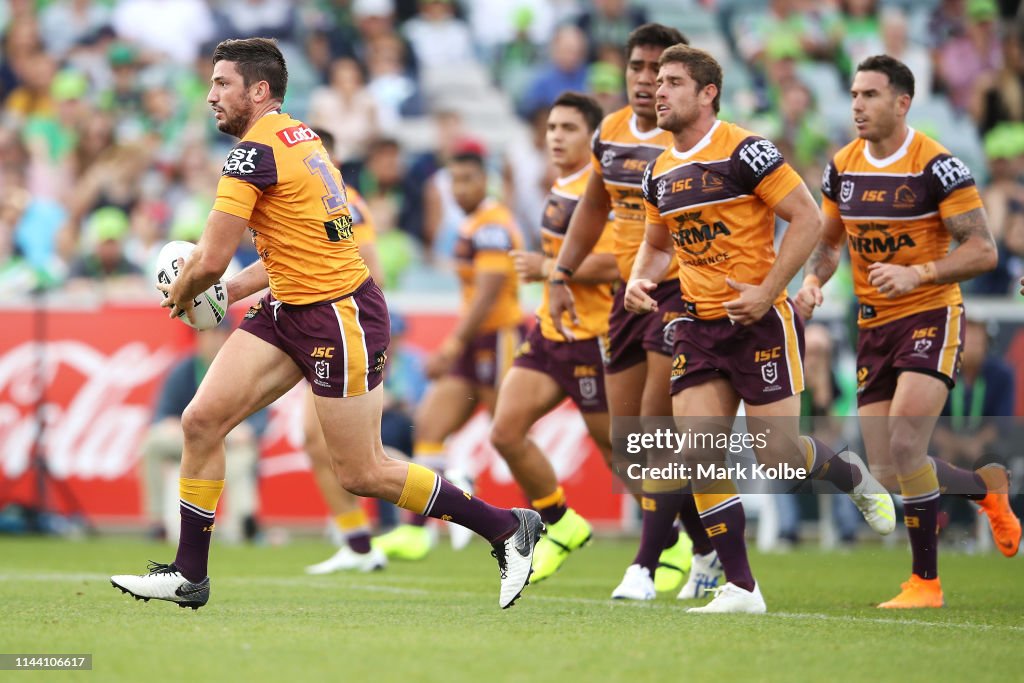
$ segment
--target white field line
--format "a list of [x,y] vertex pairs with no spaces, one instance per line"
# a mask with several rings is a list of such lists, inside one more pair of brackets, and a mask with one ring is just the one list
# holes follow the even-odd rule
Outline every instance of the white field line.
[[[418,596],[435,595],[438,591],[386,584],[339,581],[334,577],[327,579],[323,577],[218,577],[217,584],[294,587]],[[924,621],[911,619],[806,613],[769,612],[750,619],[763,618],[799,621],[834,621],[838,622],[956,630],[1015,633],[1024,633],[1024,626],[985,624],[981,623]],[[684,616],[687,603],[672,601],[636,601],[540,595],[528,590],[523,597],[528,602],[541,602],[586,605],[604,608],[675,610]],[[10,571],[0,573],[0,582],[53,582],[108,581],[109,575],[97,573],[79,573]],[[445,590],[444,594],[451,597],[478,598],[487,594],[480,592]]]

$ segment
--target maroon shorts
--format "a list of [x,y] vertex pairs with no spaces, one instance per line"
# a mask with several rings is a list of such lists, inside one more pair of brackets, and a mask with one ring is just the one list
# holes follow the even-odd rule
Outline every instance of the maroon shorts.
[[685,389],[721,377],[727,379],[745,403],[755,405],[771,403],[799,393],[804,389],[803,363],[804,345],[803,323],[788,300],[770,309],[761,320],[750,326],[734,324],[727,318],[705,321],[687,318],[674,324],[675,346],[671,378],[671,394],[676,394]]
[[449,374],[466,379],[473,384],[498,388],[504,375],[511,366],[516,351],[527,330],[524,324],[515,327],[505,328],[493,332],[477,335],[456,360]]
[[651,351],[666,356],[673,356],[673,347],[671,331],[668,325],[685,313],[685,304],[682,299],[678,280],[668,280],[659,284],[650,296],[658,302],[659,309],[656,313],[632,314],[623,307],[625,286],[618,287],[615,293],[609,321],[609,339],[608,360],[605,367],[607,373],[621,372],[646,360],[646,352]]
[[875,327],[861,329],[858,336],[857,351],[858,407],[893,398],[899,374],[907,370],[928,374],[943,380],[950,389],[954,386],[959,369],[965,331],[963,305],[956,305],[921,312]]
[[537,324],[517,351],[513,366],[532,370],[549,375],[571,399],[582,413],[598,413],[607,412],[603,365],[607,343],[601,337],[569,342],[559,342],[545,338]]
[[306,305],[293,305],[279,302],[268,293],[248,311],[239,327],[285,352],[301,369],[316,395],[330,397],[349,397],[367,393],[382,382],[390,336],[389,313],[382,293],[372,280],[367,280],[354,293],[337,300]]

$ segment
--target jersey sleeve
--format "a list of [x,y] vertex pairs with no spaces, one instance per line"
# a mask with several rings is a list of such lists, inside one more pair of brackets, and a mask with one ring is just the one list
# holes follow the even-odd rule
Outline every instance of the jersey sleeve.
[[926,171],[928,183],[937,201],[940,215],[943,219],[959,215],[983,206],[981,198],[971,171],[960,159],[948,154],[939,154],[929,163]]
[[591,146],[591,166],[594,172],[599,176],[603,176],[601,165],[601,161],[604,146],[601,140],[601,126],[598,126],[592,137]]
[[656,159],[648,164],[644,172],[641,182],[641,190],[643,198],[647,222],[654,223],[664,223],[657,204],[657,191],[654,185],[653,174]]
[[785,160],[776,146],[768,139],[752,136],[740,143],[733,156],[733,163],[742,188],[750,194],[755,194],[771,208],[776,205],[803,181],[800,177]]
[[823,171],[821,183],[822,205],[822,210],[825,215],[830,217],[837,218],[841,217],[838,209],[837,194],[837,190],[839,183],[839,175],[836,169],[835,160],[833,157],[828,163]]
[[270,146],[250,141],[242,141],[231,150],[223,166],[213,209],[249,220],[251,216],[255,203],[266,189],[277,183],[277,168],[273,150]]
[[507,226],[496,223],[483,225],[474,232],[471,238],[474,252],[473,263],[475,269],[479,272],[505,272],[514,267],[509,251],[515,247],[512,234]]

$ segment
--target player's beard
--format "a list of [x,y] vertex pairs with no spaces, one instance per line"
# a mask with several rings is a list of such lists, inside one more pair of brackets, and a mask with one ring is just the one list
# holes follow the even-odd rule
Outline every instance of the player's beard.
[[240,104],[238,109],[234,114],[230,114],[222,108],[225,118],[217,123],[218,130],[231,136],[240,138],[248,126],[253,110],[253,104],[250,98],[246,95],[244,102]]

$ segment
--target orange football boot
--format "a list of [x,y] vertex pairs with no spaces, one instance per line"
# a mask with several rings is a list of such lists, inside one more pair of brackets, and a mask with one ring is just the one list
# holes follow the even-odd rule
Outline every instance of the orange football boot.
[[894,609],[938,608],[944,606],[944,599],[939,578],[929,580],[923,579],[913,573],[909,580],[901,584],[902,592],[889,601],[879,604],[878,608]]
[[985,483],[989,493],[978,503],[980,507],[979,512],[987,515],[995,542],[1001,552],[1009,558],[1017,554],[1020,544],[1022,533],[1021,523],[1009,505],[1009,474],[1004,466],[996,464],[988,464],[975,471]]

